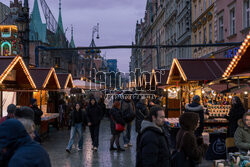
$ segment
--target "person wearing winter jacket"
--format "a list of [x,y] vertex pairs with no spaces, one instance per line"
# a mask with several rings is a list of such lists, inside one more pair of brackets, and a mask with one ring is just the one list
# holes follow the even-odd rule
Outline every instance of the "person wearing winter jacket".
[[41,122],[41,117],[43,114],[42,110],[39,109],[37,105],[37,100],[36,99],[32,99],[31,102],[31,108],[33,109],[34,113],[34,122],[36,126],[36,130],[39,131]]
[[170,167],[170,157],[171,157],[168,140],[163,128],[165,119],[165,114],[164,109],[159,106],[155,106],[150,109],[150,115],[148,116],[148,120],[143,120],[141,126],[141,130],[137,138],[137,148],[136,163],[136,167]]
[[0,120],[0,124],[7,120],[8,119],[14,118],[15,117],[16,107],[14,104],[10,104],[9,106],[8,104],[7,110],[7,114],[8,112],[7,116],[1,118]]
[[202,105],[200,103],[200,96],[196,95],[193,98],[193,100],[191,104],[186,104],[185,108],[185,112],[193,112],[198,114],[199,116],[200,124],[198,128],[196,129],[195,134],[198,138],[198,136],[202,136],[202,135],[204,128],[204,109]]
[[[116,128],[116,123],[125,126],[125,121],[123,119],[122,114],[120,108],[120,103],[119,101],[115,101],[113,105],[113,107],[110,112],[110,121],[111,131],[112,137],[110,143],[110,151],[117,150],[118,152],[121,151],[126,151],[120,147],[120,145],[119,141],[120,135],[122,132],[123,131],[117,131]],[[117,148],[113,147],[115,141]]]
[[89,103],[89,104],[86,110],[87,111],[87,115],[89,120],[88,121],[88,125],[90,130],[92,142],[93,150],[96,151],[98,150],[99,142],[99,130],[100,124],[103,114],[101,109],[97,103],[95,98],[93,97],[91,97]]
[[82,150],[83,146],[83,131],[82,126],[83,128],[83,123],[86,117],[87,117],[84,110],[81,110],[81,108],[80,103],[76,103],[74,110],[73,110],[70,115],[71,121],[70,119],[71,124],[70,139],[67,146],[66,150],[69,154],[71,151],[71,149],[75,139],[75,134],[78,133],[78,140],[79,138],[78,145],[78,151]]
[[141,128],[141,124],[144,119],[147,118],[149,113],[147,108],[146,106],[145,99],[141,99],[137,102],[136,107],[136,117],[135,122],[136,132],[139,133]]
[[244,114],[243,119],[240,119],[238,122],[238,127],[234,135],[235,143],[236,147],[239,148],[240,152],[245,152],[247,153],[250,148],[250,112],[248,112]]
[[0,125],[0,166],[3,167],[51,167],[50,159],[48,154],[43,147],[36,142],[32,140],[25,128],[19,120],[15,119],[8,119]]
[[246,112],[241,101],[239,97],[235,96],[232,99],[231,110],[230,108],[229,115],[225,117],[228,119],[228,126],[227,137],[234,137],[234,134],[238,126],[238,120],[242,118],[245,112]]
[[202,159],[204,156],[208,148],[208,145],[203,143],[203,138],[199,137],[196,137],[194,131],[198,128],[199,124],[199,116],[197,113],[191,112],[186,112],[180,116],[179,121],[181,127],[177,134],[176,139],[176,148],[177,148],[183,151],[186,157],[188,157],[188,158],[192,164],[191,166],[197,166],[195,165],[201,163]]

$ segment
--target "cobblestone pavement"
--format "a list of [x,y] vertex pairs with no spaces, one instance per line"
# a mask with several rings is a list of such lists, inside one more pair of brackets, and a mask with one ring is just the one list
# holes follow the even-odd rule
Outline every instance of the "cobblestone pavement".
[[[42,144],[48,152],[50,156],[52,166],[55,167],[134,167],[135,165],[136,153],[135,149],[136,145],[136,133],[134,129],[134,123],[133,125],[131,142],[133,145],[133,147],[129,148],[124,152],[118,153],[114,151],[112,152],[109,151],[110,144],[109,143],[111,135],[110,130],[110,126],[109,122],[106,117],[101,123],[99,140],[99,145],[98,152],[93,152],[91,149],[91,140],[89,131],[88,127],[84,133],[84,141],[83,150],[78,152],[74,145],[70,154],[65,151],[69,139],[70,131],[68,130],[61,130],[57,131],[53,128],[48,138],[46,138],[44,143]],[[210,164],[206,162],[201,165],[203,167],[208,166],[212,166],[210,162]],[[74,142],[77,143],[78,139]],[[121,144],[123,143],[121,139]]]

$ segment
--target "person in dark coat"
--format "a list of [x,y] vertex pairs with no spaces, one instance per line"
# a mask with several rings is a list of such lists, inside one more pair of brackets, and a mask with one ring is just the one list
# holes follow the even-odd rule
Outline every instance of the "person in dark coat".
[[89,120],[88,121],[88,125],[90,130],[92,142],[93,150],[96,151],[98,150],[99,142],[99,130],[100,124],[103,114],[101,109],[97,103],[95,98],[93,97],[91,97],[89,103],[89,104],[86,110],[87,111],[87,115]]
[[15,116],[16,106],[14,104],[10,104],[9,106],[8,104],[7,110],[7,114],[8,112],[7,116],[1,118],[0,120],[0,124],[7,120],[8,119],[14,118]]
[[178,132],[176,138],[176,148],[177,148],[183,151],[186,157],[188,157],[188,158],[192,164],[191,166],[195,167],[196,165],[197,164],[201,163],[202,159],[206,152],[207,151],[208,145],[203,143],[203,138],[199,137],[196,137],[194,133],[197,128],[199,125],[199,116],[197,113],[191,112],[186,112],[180,116],[179,120],[181,128]]
[[225,117],[227,118],[229,122],[228,121],[228,126],[227,137],[234,137],[234,134],[238,126],[238,120],[242,118],[245,112],[246,112],[241,101],[239,97],[235,96],[232,98],[232,102],[230,111],[228,116]]
[[31,108],[33,109],[34,113],[34,122],[36,126],[36,130],[39,131],[40,126],[41,122],[41,117],[43,114],[43,112],[38,108],[37,104],[37,100],[36,99],[32,99],[31,102]]
[[99,100],[98,103],[98,104],[102,110],[103,117],[102,115],[103,118],[106,113],[106,106],[104,102],[104,98],[103,95],[101,95]]
[[[121,151],[126,151],[120,147],[119,140],[121,131],[116,131],[115,126],[116,123],[120,124],[124,126],[125,126],[125,122],[122,117],[122,113],[120,109],[120,103],[119,101],[115,101],[113,105],[113,107],[110,112],[110,121],[111,131],[112,137],[110,143],[110,151],[114,150]],[[117,148],[114,148],[114,141],[116,144]]]
[[171,156],[169,147],[168,140],[162,127],[163,127],[164,123],[165,115],[164,109],[159,106],[155,106],[150,109],[150,111],[149,120],[144,120],[142,121],[140,134],[138,135],[139,139],[137,139],[137,148],[136,163],[136,167],[170,167],[170,158]]
[[196,130],[195,133],[196,136],[202,136],[202,135],[204,128],[204,109],[202,105],[200,105],[200,96],[196,95],[193,98],[193,100],[191,104],[186,104],[185,108],[185,112],[193,112],[199,114],[200,125],[199,126]]
[[141,122],[146,118],[147,118],[149,113],[145,103],[145,99],[141,99],[137,102],[136,107],[136,118],[135,120],[136,132],[139,133],[141,128]]
[[49,156],[45,149],[37,143],[32,140],[27,132],[21,122],[15,119],[9,119],[0,125],[0,166],[3,167],[25,167],[32,166],[39,167],[50,167],[51,165]]
[[83,128],[82,130],[84,120],[85,120],[86,115],[82,109],[81,111],[81,108],[80,103],[76,103],[74,110],[71,112],[70,117],[71,118],[70,122],[71,126],[70,139],[68,143],[66,150],[69,154],[71,151],[72,146],[74,142],[76,132],[77,134],[78,132],[78,140],[79,138],[78,145],[78,151],[82,150],[83,146]]

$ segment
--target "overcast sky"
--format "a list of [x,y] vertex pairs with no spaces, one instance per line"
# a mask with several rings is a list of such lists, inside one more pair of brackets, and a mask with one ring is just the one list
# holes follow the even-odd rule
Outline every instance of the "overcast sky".
[[[62,17],[65,30],[68,27],[66,34],[70,41],[70,28],[72,23],[74,30],[74,38],[76,46],[89,46],[92,36],[92,27],[98,23],[100,24],[100,39],[95,40],[97,46],[112,45],[127,45],[131,44],[134,39],[136,21],[144,17],[146,2],[146,0],[62,0]],[[131,52],[131,49],[118,49],[116,50],[103,50],[102,54],[106,53],[108,59],[113,58],[118,58],[118,68],[123,72],[128,72],[129,68],[129,64]],[[59,5],[59,0],[46,0],[47,3],[56,19],[58,19]],[[9,6],[10,0],[2,0],[0,1]],[[32,12],[34,0],[29,0],[30,6]],[[40,7],[40,13],[43,17],[42,9]],[[38,0],[39,6],[40,4],[40,0]]]

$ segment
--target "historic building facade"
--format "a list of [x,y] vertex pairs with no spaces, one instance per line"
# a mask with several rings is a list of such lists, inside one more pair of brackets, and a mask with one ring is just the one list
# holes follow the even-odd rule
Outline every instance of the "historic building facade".
[[10,8],[6,5],[1,2],[0,3],[0,22],[1,24],[2,20],[3,22],[6,17],[10,12]]
[[[214,12],[214,8],[215,0],[192,0],[192,44],[206,44],[213,43],[215,42],[214,37],[214,17],[215,19]],[[212,56],[214,51],[214,47],[199,47],[195,48],[192,48],[192,57],[194,58],[207,57]]]
[[[245,38],[249,32],[250,28],[250,0],[241,0],[236,2],[235,0],[230,0],[226,1],[220,0],[216,0],[214,9],[215,11],[215,42],[223,43],[226,42],[242,42]],[[226,58],[231,58],[237,53],[238,47],[221,47],[216,49],[216,52],[215,57]]]

